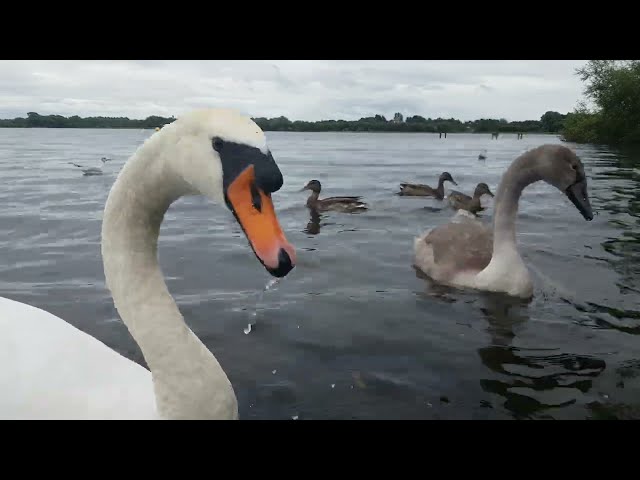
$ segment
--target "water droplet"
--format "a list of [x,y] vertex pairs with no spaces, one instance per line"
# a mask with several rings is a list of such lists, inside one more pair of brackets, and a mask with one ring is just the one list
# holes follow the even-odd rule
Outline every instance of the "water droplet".
[[279,278],[271,278],[266,284],[265,286],[259,294],[254,309],[251,311],[250,316],[252,319],[249,324],[244,330],[245,335],[251,333],[251,326],[256,324],[256,318],[258,314],[258,310],[264,296],[265,292],[269,290],[276,285],[283,279]]
[[335,384],[331,384],[331,387],[332,389],[335,388]]
[[293,421],[294,420],[298,420],[299,416],[298,418],[298,415],[294,415],[296,416],[292,416]]
[[272,374],[274,374],[275,375],[277,371],[277,370],[274,369],[272,372]]

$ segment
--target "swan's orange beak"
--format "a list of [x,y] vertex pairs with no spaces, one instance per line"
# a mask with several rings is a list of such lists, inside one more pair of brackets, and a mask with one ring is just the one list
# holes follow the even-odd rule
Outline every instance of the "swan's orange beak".
[[244,232],[255,254],[270,274],[276,277],[284,277],[295,267],[296,259],[295,249],[287,240],[277,218],[271,196],[266,194],[256,186],[254,166],[250,165],[233,180],[227,187],[226,195],[228,204]]

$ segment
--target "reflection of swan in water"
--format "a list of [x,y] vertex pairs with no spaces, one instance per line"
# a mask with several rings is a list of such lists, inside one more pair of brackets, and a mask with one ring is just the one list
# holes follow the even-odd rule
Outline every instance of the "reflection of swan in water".
[[502,406],[516,418],[552,418],[545,411],[552,409],[559,409],[576,403],[580,395],[588,392],[593,386],[593,379],[601,374],[606,368],[605,361],[594,356],[578,355],[559,351],[552,353],[547,350],[522,348],[513,345],[516,335],[514,327],[529,321],[524,304],[517,299],[498,294],[486,293],[480,296],[482,304],[480,308],[488,323],[487,333],[492,337],[489,345],[478,349],[478,353],[483,364],[495,374],[488,378],[480,379],[480,385],[485,392],[502,396],[505,400]]
[[[526,300],[497,293],[487,292],[474,293],[436,282],[414,267],[416,276],[424,281],[426,295],[448,303],[464,302],[477,306],[488,323],[486,331],[490,338],[489,345],[478,349],[480,360],[489,371],[485,377],[479,379],[480,387],[492,397],[498,396],[505,399],[500,406],[494,400],[492,408],[497,409],[499,416],[509,415],[515,419],[532,418],[550,418],[549,410],[560,409],[578,403],[580,394],[586,394],[593,386],[593,379],[603,373],[606,367],[605,361],[594,356],[580,355],[558,351],[550,351],[554,348],[524,348],[514,345],[518,327],[524,326],[530,321],[527,311],[530,305]],[[469,324],[470,329],[479,330],[478,326]],[[591,407],[585,398],[584,407]],[[482,401],[490,404],[490,398]]]
[[[103,173],[102,169],[97,167],[83,168],[83,166],[75,163],[73,162],[68,162],[68,163],[80,168],[82,168],[83,174],[85,176],[89,176],[102,175]],[[100,161],[104,164],[108,161],[112,160],[111,159],[107,157],[102,157]]]

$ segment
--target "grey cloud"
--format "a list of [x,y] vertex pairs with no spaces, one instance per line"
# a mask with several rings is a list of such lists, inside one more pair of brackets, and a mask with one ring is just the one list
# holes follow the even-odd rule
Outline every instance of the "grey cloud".
[[390,61],[274,60],[252,61],[228,60],[204,61],[133,60],[101,61],[6,61],[0,61],[0,118],[23,116],[30,110],[44,114],[81,115],[118,115],[141,118],[151,115],[177,115],[189,109],[210,106],[234,107],[252,116],[285,116],[291,119],[312,120],[335,118],[353,119],[376,114],[391,117],[398,110],[406,116],[417,114],[427,117],[454,117],[466,120],[482,117],[505,118],[512,120],[537,119],[547,110],[570,111],[582,97],[582,87],[574,69],[586,61]]

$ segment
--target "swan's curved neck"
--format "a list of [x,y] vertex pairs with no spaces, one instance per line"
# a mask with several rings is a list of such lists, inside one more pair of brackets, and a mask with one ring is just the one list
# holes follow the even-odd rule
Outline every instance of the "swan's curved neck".
[[503,176],[495,196],[495,207],[493,221],[493,251],[491,260],[487,266],[477,275],[476,280],[480,287],[496,291],[503,291],[521,297],[530,297],[533,289],[528,270],[517,248],[515,227],[519,201],[522,192],[526,186],[541,179],[535,164],[536,158],[525,154],[515,160]]
[[156,157],[150,154],[158,149],[146,144],[130,159],[122,170],[109,195],[104,212],[102,234],[102,251],[106,283],[112,294],[115,306],[131,334],[138,344],[152,373],[159,413],[166,418],[215,418],[237,416],[237,408],[230,383],[216,359],[186,325],[177,306],[168,290],[157,260],[157,249],[160,226],[167,210],[174,201],[184,194],[193,193],[187,183],[172,171],[167,153]]
[[443,197],[444,195],[444,184],[445,180],[441,178],[439,178],[438,183],[437,189],[436,189],[438,196]]
[[520,259],[517,249],[516,232],[516,224],[519,202],[522,192],[527,186],[541,179],[536,167],[536,157],[527,152],[514,161],[505,173],[498,187],[495,198],[495,207],[493,221],[494,232],[493,247],[493,257],[510,255]]

